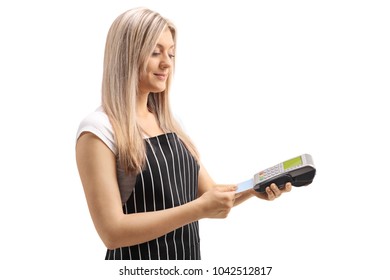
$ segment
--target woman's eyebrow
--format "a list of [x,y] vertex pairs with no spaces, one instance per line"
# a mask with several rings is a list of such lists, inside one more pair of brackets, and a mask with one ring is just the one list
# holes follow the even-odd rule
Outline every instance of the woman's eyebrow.
[[[156,47],[158,47],[164,49],[165,49],[165,46],[163,45],[158,43],[157,45],[156,43]],[[174,43],[173,45],[172,45],[166,49],[171,49],[175,47]]]

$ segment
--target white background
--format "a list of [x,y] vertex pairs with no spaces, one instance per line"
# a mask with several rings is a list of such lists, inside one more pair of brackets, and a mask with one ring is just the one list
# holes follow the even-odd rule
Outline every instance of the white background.
[[172,266],[173,262],[103,262],[105,248],[97,235],[90,218],[75,163],[75,134],[80,120],[99,105],[103,55],[106,34],[112,22],[119,14],[132,7],[145,6],[155,10],[173,21],[178,28],[177,64],[172,95],[173,110],[197,145],[206,168],[218,183],[237,183],[250,178],[257,171],[303,153],[312,153],[317,169],[316,179],[310,187],[298,188],[274,202],[252,199],[233,210],[226,220],[201,220],[201,241],[202,261],[196,263],[178,262],[182,266],[204,267],[211,270],[213,266],[273,266],[273,271],[266,279],[389,279],[389,186],[389,114],[387,96],[390,91],[390,10],[385,1],[245,1],[2,1],[0,5],[0,60],[1,188],[0,201],[1,229],[0,247],[2,279],[26,279],[41,276],[65,279],[75,276],[87,279],[120,279],[117,269],[126,264],[131,267],[136,265]]

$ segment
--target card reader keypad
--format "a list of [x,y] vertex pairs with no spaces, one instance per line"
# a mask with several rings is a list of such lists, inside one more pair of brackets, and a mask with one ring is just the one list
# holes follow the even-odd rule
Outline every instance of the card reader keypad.
[[280,165],[277,165],[262,171],[258,174],[259,176],[259,181],[262,181],[272,177],[280,173],[281,171]]

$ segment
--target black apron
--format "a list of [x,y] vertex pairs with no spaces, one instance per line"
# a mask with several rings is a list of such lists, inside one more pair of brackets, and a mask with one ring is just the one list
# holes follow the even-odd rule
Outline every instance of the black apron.
[[[154,137],[145,139],[147,156],[145,169],[137,175],[135,185],[131,195],[123,207],[124,214],[154,211],[167,209],[185,204],[197,198],[199,166],[195,159],[175,133],[168,133]],[[200,249],[199,226],[197,221],[196,221],[173,231],[156,239],[140,244],[132,246],[119,248],[112,250],[107,250],[105,260],[200,260]]]

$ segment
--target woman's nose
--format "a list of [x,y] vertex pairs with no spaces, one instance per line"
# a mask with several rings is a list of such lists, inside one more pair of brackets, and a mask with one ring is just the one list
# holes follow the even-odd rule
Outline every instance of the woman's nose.
[[168,54],[164,54],[162,57],[160,64],[160,67],[163,68],[170,68],[172,65],[172,59],[170,55]]

